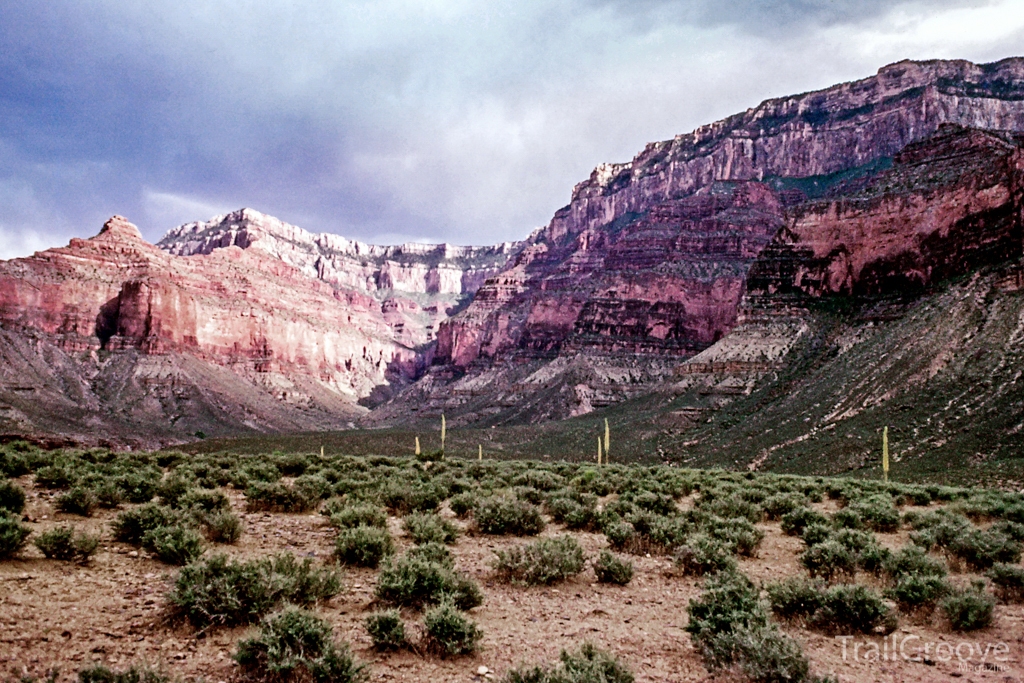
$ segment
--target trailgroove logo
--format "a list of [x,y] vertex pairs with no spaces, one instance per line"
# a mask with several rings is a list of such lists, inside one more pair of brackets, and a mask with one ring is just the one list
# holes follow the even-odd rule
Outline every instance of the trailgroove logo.
[[914,634],[893,634],[879,639],[860,638],[846,635],[836,637],[842,644],[842,657],[844,661],[863,662],[956,662],[960,672],[1009,671],[1010,647],[1006,642],[938,641],[927,641]]

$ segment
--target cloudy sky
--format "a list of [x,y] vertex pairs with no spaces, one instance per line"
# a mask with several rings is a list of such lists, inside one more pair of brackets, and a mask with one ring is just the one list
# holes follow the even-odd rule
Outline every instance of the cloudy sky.
[[174,0],[50,0],[39,2],[0,1],[0,258],[14,257],[95,233],[110,214],[126,214],[152,241],[177,224],[249,206],[309,229],[381,243],[416,240],[479,244],[522,238],[568,201],[572,187],[603,161],[627,161],[649,141],[662,140],[775,97],[868,76],[887,63],[906,58],[964,58],[982,63],[1024,53],[1024,0],[750,0]]

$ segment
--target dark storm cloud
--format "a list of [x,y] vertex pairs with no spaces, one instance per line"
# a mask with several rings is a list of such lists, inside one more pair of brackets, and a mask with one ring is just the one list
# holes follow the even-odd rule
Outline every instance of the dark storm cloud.
[[126,214],[153,240],[177,223],[248,205],[308,228],[369,240],[422,239],[477,243],[519,238],[546,220],[597,162],[628,159],[648,141],[666,138],[769,98],[868,75],[884,63],[906,57],[964,57],[982,61],[1020,52],[1022,1],[889,3],[885,2],[574,0],[566,2],[425,0],[280,2],[152,2],[52,0],[46,3],[0,3],[0,259],[93,233],[110,213]]

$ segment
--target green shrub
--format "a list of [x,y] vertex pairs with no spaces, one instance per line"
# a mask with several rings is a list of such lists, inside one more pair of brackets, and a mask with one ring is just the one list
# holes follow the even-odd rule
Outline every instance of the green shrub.
[[46,558],[81,563],[87,562],[96,551],[99,544],[99,537],[86,534],[75,534],[73,528],[69,526],[59,526],[39,535],[33,542]]
[[857,510],[849,508],[842,508],[834,513],[831,518],[831,523],[835,528],[844,529],[863,529],[865,525],[864,521]]
[[377,567],[382,559],[394,553],[394,547],[392,539],[388,531],[380,528],[367,526],[358,526],[353,528],[342,529],[336,541],[335,552],[337,559],[342,563],[373,568]]
[[861,518],[866,526],[876,532],[892,533],[899,529],[900,515],[891,498],[887,494],[864,499],[850,506]]
[[414,546],[407,551],[405,555],[410,558],[417,558],[428,561],[437,563],[445,567],[454,568],[454,559],[447,547],[443,544],[435,542],[430,542]]
[[470,609],[482,603],[483,596],[478,586],[469,578],[453,571],[451,567],[419,557],[406,555],[385,564],[379,575],[375,594],[377,598],[383,602],[396,605],[420,607],[425,604],[438,603],[446,596],[450,596],[456,606],[462,609]]
[[432,542],[447,544],[455,543],[458,537],[458,528],[450,521],[432,513],[413,513],[406,516],[403,520],[403,528],[413,539],[418,544]]
[[1009,564],[997,563],[988,571],[987,575],[996,587],[997,595],[1006,602],[1024,602],[1024,567]]
[[537,535],[543,530],[545,525],[538,508],[534,505],[516,498],[502,497],[494,497],[480,500],[474,511],[474,527],[478,532],[493,535],[507,534],[521,536]]
[[0,476],[13,478],[22,476],[31,472],[31,468],[26,457],[22,453],[14,452],[0,448]]
[[265,620],[257,635],[240,641],[234,658],[251,678],[272,683],[300,682],[325,683],[349,683],[367,680],[368,676],[365,666],[354,659],[347,645],[337,643],[333,638],[332,628],[328,622],[302,609],[291,607]]
[[834,530],[829,525],[820,523],[812,523],[805,527],[801,535],[801,539],[805,542],[807,546],[811,546],[816,545],[830,539]]
[[156,670],[146,667],[133,666],[126,670],[120,671],[114,671],[100,664],[80,669],[77,675],[78,683],[170,683],[170,677]]
[[507,581],[527,585],[550,584],[580,573],[584,569],[585,563],[582,549],[574,537],[567,535],[557,537],[542,539],[530,544],[520,545],[496,552],[497,556],[494,567],[500,579]]
[[712,635],[702,642],[700,650],[709,669],[713,670],[728,667],[737,667],[743,674],[745,679],[757,683],[785,683],[808,680],[809,664],[798,642],[772,626],[747,627],[740,626],[729,631]]
[[899,604],[901,608],[908,609],[933,606],[939,599],[950,591],[950,587],[945,578],[936,575],[916,574],[902,575],[885,591],[885,595]]
[[313,474],[305,474],[298,477],[294,480],[293,487],[302,498],[311,502],[311,507],[315,506],[317,501],[327,497],[330,493],[331,489],[331,485],[324,477]]
[[631,581],[634,570],[632,562],[620,559],[607,550],[602,550],[597,560],[594,561],[593,566],[598,582],[625,585]]
[[12,481],[5,480],[0,483],[0,513],[5,512],[12,514],[19,514],[23,511],[25,504],[25,493],[19,486]]
[[442,657],[470,654],[476,651],[479,642],[483,635],[481,630],[452,603],[446,600],[437,606],[427,610],[424,616],[424,639],[427,650]]
[[142,539],[142,547],[153,553],[164,563],[175,565],[185,565],[199,557],[204,551],[203,537],[193,529],[179,525],[157,527],[146,532]]
[[894,618],[879,595],[870,589],[861,585],[842,584],[833,587],[821,594],[821,604],[811,618],[812,625],[829,633],[841,632],[846,633],[852,632],[871,633],[878,627],[884,627],[887,633],[895,627]]
[[9,514],[0,512],[0,560],[7,559],[14,556],[24,545],[31,531],[28,527],[20,523],[19,519]]
[[135,504],[149,502],[157,492],[159,479],[159,470],[151,468],[144,468],[140,471],[120,474],[114,478],[113,482],[124,501]]
[[197,514],[230,511],[231,507],[230,500],[224,492],[219,490],[199,489],[190,489],[177,499],[177,506]]
[[785,515],[799,508],[807,508],[807,500],[802,494],[788,493],[780,493],[767,498],[762,506],[765,516],[769,520],[779,520]]
[[969,567],[979,570],[985,570],[997,563],[1015,563],[1019,561],[1021,556],[1021,545],[1004,534],[997,531],[972,529],[963,531],[950,541],[947,548],[953,555],[963,560]]
[[338,529],[353,528],[359,526],[368,526],[387,529],[387,513],[383,507],[371,504],[338,505],[332,505],[329,500],[324,512],[329,518],[331,525]]
[[241,519],[231,511],[217,511],[215,512],[206,512],[196,515],[196,520],[203,528],[208,539],[212,542],[218,543],[233,544],[237,542],[243,531]]
[[79,486],[75,486],[66,493],[61,495],[56,502],[56,508],[62,512],[84,516],[91,516],[98,503],[96,495],[89,489]]
[[825,589],[820,583],[796,577],[792,577],[776,583],[769,584],[765,587],[772,611],[778,616],[785,619],[804,618],[809,618],[821,607],[823,594]]
[[709,575],[704,581],[703,591],[699,599],[691,599],[688,606],[689,622],[686,629],[691,635],[698,648],[715,634],[730,631],[737,627],[761,627],[769,625],[768,614],[760,598],[758,590],[746,576],[737,572],[727,571]]
[[35,474],[35,482],[38,487],[49,489],[66,489],[71,487],[78,478],[77,474],[69,463],[65,462],[56,463],[39,468]]
[[117,486],[115,482],[110,480],[104,480],[96,485],[93,490],[97,500],[98,505],[103,508],[112,509],[119,507],[125,500],[123,493]]
[[927,554],[925,550],[915,545],[908,545],[893,553],[884,564],[883,568],[886,574],[895,581],[908,576],[931,576],[941,578],[945,577],[948,573],[945,565],[942,561]]
[[690,537],[685,544],[677,549],[674,555],[675,564],[682,570],[684,574],[701,576],[707,574],[735,570],[737,565],[735,559],[730,551],[723,543],[703,533],[698,533]]
[[617,519],[606,524],[603,530],[609,544],[613,549],[621,551],[630,547],[633,543],[637,535],[633,525],[621,519]]
[[181,499],[187,495],[192,489],[195,481],[179,472],[172,472],[160,481],[156,490],[162,504],[172,508],[177,508],[181,507]]
[[115,540],[135,545],[141,545],[143,538],[148,531],[161,527],[173,526],[181,522],[181,514],[170,508],[153,503],[147,503],[136,508],[122,512],[118,515],[113,524],[114,536]]
[[475,493],[469,492],[463,492],[449,499],[449,507],[456,516],[460,518],[465,518],[473,511],[477,504],[478,497]]
[[591,643],[584,643],[577,652],[570,653],[562,650],[559,663],[556,667],[545,668],[537,667],[511,669],[501,681],[507,683],[634,683],[634,677],[629,668],[608,652],[599,649]]
[[857,567],[865,571],[877,574],[882,570],[884,564],[891,555],[891,551],[881,546],[872,532],[855,529],[843,528],[832,533],[829,540],[835,541],[849,550],[854,557]]
[[249,484],[245,491],[247,510],[252,511],[266,511],[292,513],[308,512],[315,507],[319,499],[310,497],[307,492],[293,486],[288,486],[279,482],[264,482],[256,481]]
[[812,576],[821,577],[829,581],[839,573],[851,577],[855,572],[857,565],[857,558],[848,548],[833,540],[829,540],[807,548],[800,556],[800,561],[808,570]]
[[397,608],[373,613],[365,619],[364,624],[375,648],[380,651],[395,650],[402,649],[408,645],[405,632],[405,625]]
[[983,587],[977,585],[968,589],[955,591],[949,595],[942,601],[941,606],[954,631],[968,631],[977,630],[989,626],[991,622],[995,605],[995,600],[983,591]]
[[781,529],[786,535],[795,536],[800,536],[805,528],[811,524],[824,524],[828,523],[828,519],[822,514],[808,507],[801,507],[783,515],[781,519]]
[[391,480],[386,484],[381,492],[381,498],[384,505],[395,514],[402,515],[418,511],[423,512],[437,509],[447,496],[447,491],[434,483],[415,483],[398,480]]
[[251,623],[269,612],[281,603],[288,602],[298,605],[309,605],[334,596],[340,591],[340,578],[334,571],[316,568],[309,558],[299,562],[290,554],[241,562],[232,562],[224,555],[218,555],[186,565],[179,573],[168,599],[178,612],[196,626],[201,628],[213,625],[233,625]]

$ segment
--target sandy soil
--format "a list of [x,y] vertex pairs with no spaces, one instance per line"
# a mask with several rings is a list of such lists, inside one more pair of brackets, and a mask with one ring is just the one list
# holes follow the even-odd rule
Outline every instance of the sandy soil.
[[[459,570],[470,573],[482,586],[486,602],[470,613],[485,633],[480,653],[444,661],[407,652],[381,655],[374,651],[361,622],[373,607],[374,570],[346,569],[343,593],[317,609],[334,624],[336,636],[350,643],[357,656],[370,665],[371,681],[478,681],[496,679],[517,664],[554,662],[562,648],[574,649],[586,639],[619,655],[634,671],[638,682],[708,680],[709,676],[685,632],[687,602],[701,593],[697,579],[677,576],[668,557],[632,557],[636,571],[632,582],[624,587],[596,584],[592,570],[555,587],[519,588],[495,582],[490,565],[496,549],[523,542],[521,538],[462,536],[453,548]],[[230,681],[239,675],[230,655],[247,628],[220,629],[199,637],[189,626],[170,624],[164,598],[177,572],[129,546],[110,541],[110,523],[117,511],[102,510],[89,519],[54,513],[52,494],[36,489],[27,476],[17,482],[28,492],[27,516],[35,533],[65,522],[104,536],[105,542],[87,567],[47,560],[30,543],[16,560],[0,563],[0,678],[18,681],[24,676],[41,677],[58,667],[61,680],[71,680],[80,668],[99,661],[117,669],[137,662],[157,666],[185,680]],[[928,662],[872,659],[872,646],[892,648],[893,638],[859,636],[845,641],[790,625],[785,629],[802,643],[816,673],[836,675],[840,681],[1024,681],[1024,605],[998,605],[993,627],[967,635],[953,634],[939,617],[901,616],[895,647],[904,639],[907,654],[932,643]],[[217,547],[233,556],[250,557],[285,551],[329,560],[335,533],[320,515],[245,513],[241,494],[231,492],[233,506],[245,522],[246,531],[238,545]],[[803,572],[796,559],[803,542],[781,534],[776,523],[761,524],[766,536],[757,558],[741,560],[741,569],[756,581],[770,581]],[[958,645],[969,667],[984,663],[977,650],[1003,642],[1009,650],[997,663],[993,649],[987,658],[991,670],[962,669],[954,650]],[[587,554],[594,555],[606,544],[602,535],[576,533]],[[878,535],[882,543],[895,548],[906,542],[906,532]],[[421,615],[406,609],[407,626],[416,638]],[[401,548],[409,545],[396,518],[390,524]],[[550,524],[545,536],[564,532]],[[954,574],[954,581],[965,582],[971,577]],[[490,673],[477,674],[483,665]]]

